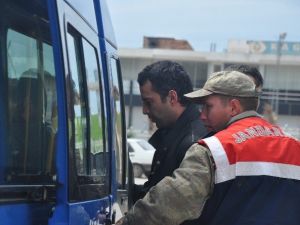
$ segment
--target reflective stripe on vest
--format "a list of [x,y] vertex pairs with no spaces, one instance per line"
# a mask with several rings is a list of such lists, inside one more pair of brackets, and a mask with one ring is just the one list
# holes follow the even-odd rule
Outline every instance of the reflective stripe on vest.
[[257,117],[251,117],[237,121],[224,130],[211,137],[202,140],[198,143],[207,145],[211,152],[216,165],[215,183],[219,183],[231,180],[238,176],[255,176],[264,175],[285,178],[300,180],[300,142],[284,135],[280,128],[273,126],[262,119]]

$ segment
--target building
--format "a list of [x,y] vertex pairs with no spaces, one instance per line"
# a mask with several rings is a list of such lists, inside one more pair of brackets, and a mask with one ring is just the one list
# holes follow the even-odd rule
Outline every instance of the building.
[[193,50],[192,46],[190,45],[188,41],[184,40],[179,40],[172,38],[154,37],[144,37],[143,44],[143,48],[151,48],[168,49],[187,50]]
[[121,62],[124,84],[125,99],[127,118],[127,126],[131,128],[137,134],[147,134],[150,126],[148,118],[142,114],[141,103],[138,85],[136,81],[138,73],[147,65],[159,60],[173,60],[183,65],[190,75],[196,90],[202,86],[212,72],[219,71],[232,64],[246,64],[256,66],[264,76],[265,85],[263,91],[262,102],[269,102],[278,118],[278,124],[288,132],[300,138],[300,84],[300,43],[285,43],[265,41],[239,41],[233,40],[228,42],[228,48],[226,52],[203,52],[182,50],[150,48],[134,49],[119,49],[119,54]]

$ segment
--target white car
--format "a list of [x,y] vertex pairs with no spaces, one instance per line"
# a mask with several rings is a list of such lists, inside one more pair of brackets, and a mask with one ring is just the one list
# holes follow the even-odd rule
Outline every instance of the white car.
[[133,172],[135,177],[141,177],[144,175],[148,176],[150,172],[151,168],[152,160],[155,150],[155,148],[146,141],[147,140],[134,138],[130,138],[126,141],[128,141],[128,146],[129,154],[133,167]]

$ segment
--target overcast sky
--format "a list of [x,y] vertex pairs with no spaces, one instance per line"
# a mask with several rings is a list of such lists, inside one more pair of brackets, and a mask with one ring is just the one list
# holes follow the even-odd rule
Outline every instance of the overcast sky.
[[300,0],[106,0],[109,7],[118,45],[119,47],[142,48],[143,36],[160,37],[169,37],[179,39],[186,39],[196,51],[208,51],[211,43],[216,43],[217,47],[217,51],[222,51],[227,45],[227,40],[232,39],[259,40],[274,41],[278,40],[279,34],[283,32],[287,32],[286,41],[300,42]]

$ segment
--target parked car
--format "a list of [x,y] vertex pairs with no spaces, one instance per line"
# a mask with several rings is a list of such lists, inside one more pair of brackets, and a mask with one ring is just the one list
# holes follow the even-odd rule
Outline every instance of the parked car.
[[129,138],[128,141],[128,148],[129,154],[133,167],[134,176],[136,177],[149,176],[151,168],[152,159],[155,151],[154,147],[147,142],[146,140],[142,139],[133,138]]

